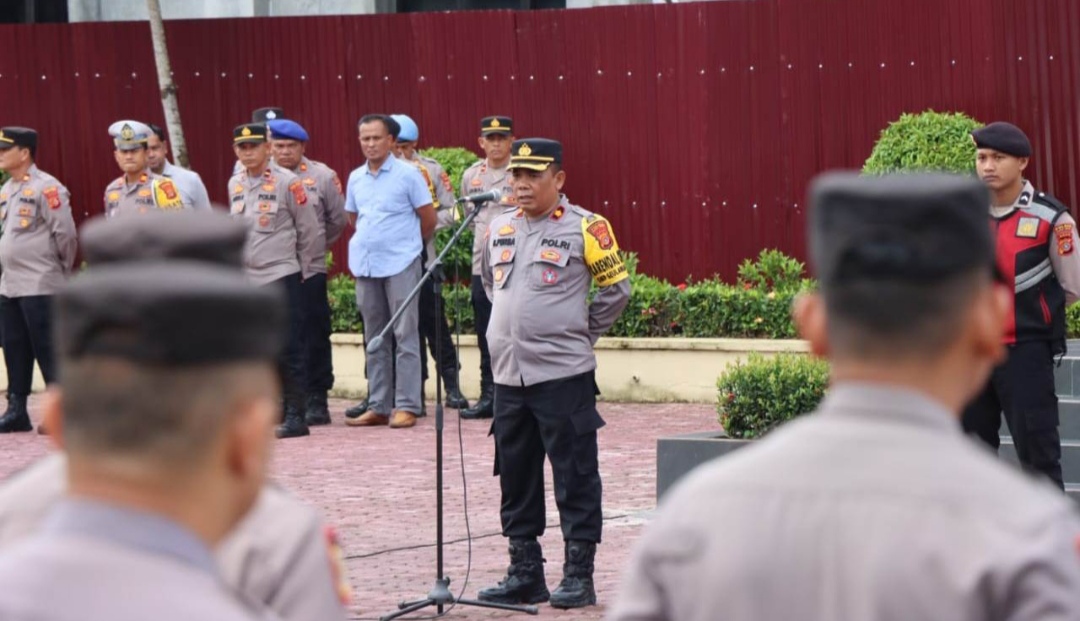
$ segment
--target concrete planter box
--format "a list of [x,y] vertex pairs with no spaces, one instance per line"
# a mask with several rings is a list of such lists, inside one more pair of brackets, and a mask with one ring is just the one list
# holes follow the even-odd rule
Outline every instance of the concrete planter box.
[[[794,340],[744,339],[641,338],[601,338],[596,346],[598,365],[596,378],[604,400],[626,402],[681,402],[714,403],[716,399],[716,379],[727,365],[737,359],[745,360],[752,351],[768,355],[780,353],[808,353],[808,347],[804,341]],[[361,335],[336,333],[332,338],[335,375],[334,395],[345,397],[355,397],[366,393],[367,385],[364,375],[364,355]],[[479,389],[479,354],[475,336],[462,335],[460,341],[462,391],[471,399],[476,399]],[[434,395],[434,376],[432,371],[426,389],[429,396]],[[434,369],[429,359],[429,370]]]
[[718,430],[673,436],[657,439],[657,482],[656,495],[658,504],[663,495],[681,478],[698,466],[750,444],[755,440],[734,439],[727,437],[722,430]]

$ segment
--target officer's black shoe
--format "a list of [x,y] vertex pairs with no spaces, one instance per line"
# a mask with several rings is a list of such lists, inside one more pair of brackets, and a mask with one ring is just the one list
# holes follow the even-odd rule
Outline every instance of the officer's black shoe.
[[275,431],[275,436],[279,439],[308,436],[311,433],[305,421],[303,412],[298,405],[290,403],[286,405],[285,412],[284,422],[277,427]]
[[577,608],[596,604],[596,595],[593,581],[594,561],[596,549],[596,544],[592,542],[580,541],[566,541],[565,549],[564,576],[560,584],[550,598],[550,606],[562,609]]
[[326,392],[317,392],[308,395],[307,402],[307,406],[304,418],[307,425],[311,426],[328,425],[332,422],[328,407]]
[[27,408],[27,396],[8,393],[8,407],[2,416],[0,416],[0,433],[28,432],[33,430]]
[[494,394],[493,384],[482,384],[480,398],[473,407],[460,411],[459,416],[464,419],[470,420],[479,419],[489,419],[493,417]]
[[458,386],[447,383],[447,386],[445,400],[445,407],[460,410],[464,410],[470,407],[467,400],[460,391]]
[[356,405],[345,410],[345,415],[347,418],[354,419],[359,417],[369,410],[369,399],[365,398]]
[[506,604],[534,604],[547,601],[551,597],[544,578],[542,550],[540,544],[534,539],[512,538],[509,544],[510,563],[505,578],[496,585],[479,591],[478,600]]

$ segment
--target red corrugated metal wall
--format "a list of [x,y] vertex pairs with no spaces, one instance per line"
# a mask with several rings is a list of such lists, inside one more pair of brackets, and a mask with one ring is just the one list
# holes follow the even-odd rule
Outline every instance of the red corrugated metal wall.
[[[739,261],[768,246],[803,255],[804,192],[809,178],[822,169],[861,166],[880,130],[904,111],[960,110],[984,120],[1009,119],[1027,130],[1037,146],[1032,175],[1037,184],[1074,206],[1080,204],[1080,3],[1070,0],[893,0],[749,0],[563,11],[434,13],[384,16],[284,18],[168,22],[167,33],[193,167],[203,175],[214,199],[223,199],[232,161],[230,131],[257,106],[279,104],[313,134],[308,153],[346,174],[362,160],[355,138],[355,120],[367,112],[406,112],[418,121],[425,146],[474,145],[479,116],[512,114],[519,134],[560,138],[566,146],[569,196],[576,202],[610,216],[625,248],[639,252],[644,270],[676,280],[718,273],[731,278]],[[105,128],[120,117],[162,122],[148,28],[145,23],[0,26],[0,124],[25,124],[42,130],[40,164],[71,187],[81,217],[99,212],[103,186],[117,174]]]

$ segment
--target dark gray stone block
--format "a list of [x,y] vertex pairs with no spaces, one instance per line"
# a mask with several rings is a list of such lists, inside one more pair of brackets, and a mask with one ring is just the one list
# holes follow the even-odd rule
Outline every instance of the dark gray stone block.
[[728,438],[722,430],[717,430],[660,438],[657,442],[657,501],[659,502],[666,491],[677,481],[698,466],[749,444],[753,440],[740,440]]

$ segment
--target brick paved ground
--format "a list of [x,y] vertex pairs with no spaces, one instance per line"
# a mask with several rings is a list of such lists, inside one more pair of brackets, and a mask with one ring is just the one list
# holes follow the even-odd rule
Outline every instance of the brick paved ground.
[[[432,586],[435,570],[435,434],[433,413],[411,430],[346,428],[341,413],[349,403],[335,399],[331,404],[335,425],[314,430],[312,437],[278,442],[274,470],[279,481],[322,510],[327,519],[338,527],[357,598],[352,611],[356,617],[377,617],[393,610],[400,600],[419,598]],[[712,408],[707,405],[677,404],[651,405],[604,403],[599,408],[608,424],[600,433],[600,459],[604,485],[605,536],[597,556],[596,576],[600,606],[577,611],[559,611],[543,605],[539,617],[570,620],[601,619],[617,588],[619,572],[650,511],[654,508],[656,439],[661,436],[710,429],[716,425]],[[462,421],[462,433],[468,489],[468,515],[473,538],[472,569],[464,596],[475,597],[476,590],[500,579],[507,563],[505,541],[499,534],[497,479],[491,476],[493,449],[486,421]],[[466,575],[467,546],[456,411],[447,410],[445,437],[445,552],[445,571],[453,580],[451,588],[458,594]],[[0,437],[0,478],[51,450],[48,440],[35,434]],[[562,543],[548,474],[548,531],[543,539],[549,587],[553,589],[561,577]],[[518,614],[474,608],[457,608],[447,618],[513,618]],[[37,419],[37,398],[31,400],[32,415]]]

